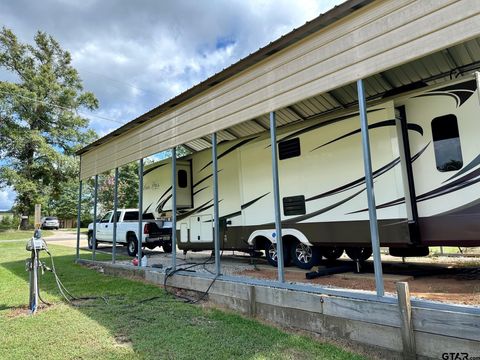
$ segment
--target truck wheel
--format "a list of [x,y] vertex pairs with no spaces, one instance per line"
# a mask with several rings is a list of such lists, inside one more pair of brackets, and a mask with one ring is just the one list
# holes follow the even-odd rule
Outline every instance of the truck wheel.
[[297,240],[297,241],[293,242],[291,248],[291,256],[294,264],[298,267],[302,269],[311,269],[315,265],[319,263],[321,259],[321,252],[319,247],[311,246],[304,244]]
[[372,254],[372,249],[369,247],[349,247],[351,248],[346,248],[345,251],[347,255],[351,260],[356,261],[364,261],[368,259]]
[[162,246],[164,252],[167,253],[171,253],[172,251],[172,244],[170,243],[164,243]]
[[[279,266],[278,265],[277,260],[277,253],[276,244],[273,243],[269,241],[266,241],[265,248],[265,252],[266,258],[269,264],[275,267]],[[283,246],[284,266],[288,266],[289,265],[291,261],[290,254],[286,245],[284,243]]]
[[322,255],[327,259],[332,261],[335,260],[339,259],[343,254],[344,252],[344,248],[342,247],[332,246],[334,247],[328,247],[322,248]]
[[95,241],[94,241],[93,236],[93,232],[89,232],[88,234],[88,238],[86,239],[88,239],[87,244],[88,242],[88,247],[89,249],[93,249],[93,246],[94,242],[95,242],[95,249],[97,248],[96,244],[97,245],[96,241]]
[[127,251],[128,255],[133,257],[137,255],[138,251],[138,243],[137,239],[135,235],[130,235],[128,236],[127,245]]

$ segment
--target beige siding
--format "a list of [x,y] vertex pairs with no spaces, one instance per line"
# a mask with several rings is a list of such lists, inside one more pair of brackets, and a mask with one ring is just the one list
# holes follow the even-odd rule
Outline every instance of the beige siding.
[[85,178],[169,148],[198,138],[292,104],[299,101],[342,86],[480,35],[480,0],[386,0],[375,2],[361,9],[214,87],[143,124],[82,155],[81,178]]

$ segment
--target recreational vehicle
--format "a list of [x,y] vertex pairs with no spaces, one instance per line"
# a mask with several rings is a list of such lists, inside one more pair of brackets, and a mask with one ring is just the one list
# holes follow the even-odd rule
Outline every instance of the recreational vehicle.
[[[428,254],[430,246],[480,246],[480,142],[477,137],[480,132],[480,107],[476,81],[472,77],[463,80],[434,86],[419,83],[397,94],[388,94],[368,108],[368,116],[375,194],[381,246],[388,247],[393,256],[419,256]],[[323,257],[337,259],[344,251],[355,261],[365,260],[371,255],[369,222],[358,108],[354,107],[343,111],[315,117],[278,129],[277,138],[284,261],[308,269]],[[218,146],[218,170],[221,249],[250,252],[262,250],[272,265],[277,264],[272,185],[270,134],[266,132],[233,141],[222,141]],[[177,159],[177,243],[180,251],[213,250],[212,154],[208,149]],[[158,218],[169,218],[171,214],[171,159],[146,166],[144,174],[144,211]]]

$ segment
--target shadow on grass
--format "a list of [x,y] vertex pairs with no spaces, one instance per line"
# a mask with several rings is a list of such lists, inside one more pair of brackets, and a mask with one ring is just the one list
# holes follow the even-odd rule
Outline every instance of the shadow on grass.
[[[48,327],[53,334],[64,340],[50,346],[65,347],[66,352],[58,351],[58,358],[66,357],[85,358],[93,357],[118,358],[185,359],[271,359],[312,359],[316,358],[333,359],[350,359],[359,357],[328,344],[321,343],[308,337],[285,333],[277,329],[237,315],[196,305],[182,303],[165,294],[162,288],[137,281],[103,275],[75,264],[73,255],[54,257],[58,275],[68,290],[77,297],[106,296],[108,305],[101,300],[88,301],[75,307],[62,305],[35,318],[41,328]],[[0,263],[0,265],[15,276],[5,280],[14,283],[21,283],[26,289],[17,289],[17,297],[11,300],[13,307],[3,303],[1,310],[18,307],[19,295],[28,303],[28,274],[25,270],[24,259]],[[55,303],[60,301],[53,275],[49,273],[41,276],[40,288],[45,300]],[[18,344],[22,342],[22,332],[15,328],[9,331],[18,331]],[[109,259],[108,255],[97,254],[97,259]],[[153,297],[159,297],[150,301],[142,301]],[[26,282],[18,282],[18,277]],[[46,261],[45,253],[41,260]]]

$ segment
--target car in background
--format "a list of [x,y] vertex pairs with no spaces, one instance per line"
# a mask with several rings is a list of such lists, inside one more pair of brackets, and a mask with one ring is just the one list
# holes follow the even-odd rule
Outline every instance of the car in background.
[[59,228],[59,221],[57,217],[49,216],[45,217],[44,216],[41,220],[41,228],[44,229],[54,229],[58,230]]

